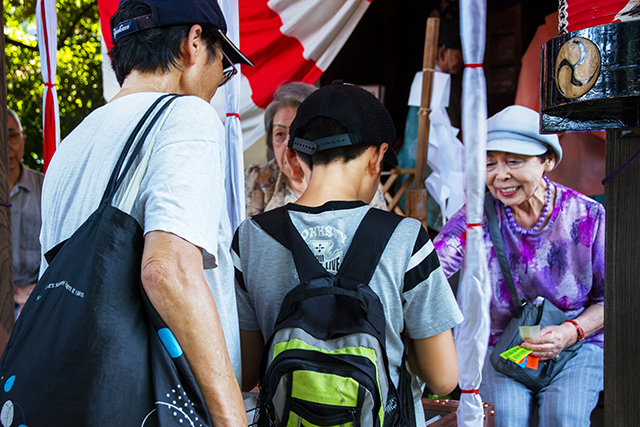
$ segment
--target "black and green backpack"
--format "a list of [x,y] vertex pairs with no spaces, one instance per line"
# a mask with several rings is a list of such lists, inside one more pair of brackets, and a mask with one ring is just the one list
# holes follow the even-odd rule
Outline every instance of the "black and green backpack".
[[318,261],[293,225],[286,206],[253,218],[262,229],[291,251],[299,277],[300,283],[285,296],[272,335],[264,347],[260,370],[261,388],[255,421],[258,427],[303,426],[374,426],[378,427],[415,426],[414,406],[408,373],[402,368],[398,391],[391,380],[385,345],[385,319],[383,307],[377,295],[368,285],[391,235],[402,218],[394,214],[373,208],[368,211],[356,232],[342,264],[335,276],[328,272]]

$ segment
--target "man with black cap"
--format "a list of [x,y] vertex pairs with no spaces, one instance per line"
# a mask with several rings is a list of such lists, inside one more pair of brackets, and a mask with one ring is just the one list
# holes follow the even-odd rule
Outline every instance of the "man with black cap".
[[[155,141],[131,214],[145,230],[141,280],[151,302],[179,342],[204,397],[214,425],[247,426],[242,398],[225,345],[226,324],[233,323],[218,314],[214,297],[208,286],[203,269],[210,269],[216,283],[232,283],[233,268],[228,252],[231,236],[223,184],[226,159],[223,126],[209,102],[219,86],[227,82],[237,71],[233,64],[241,63],[253,65],[225,36],[226,22],[216,0],[122,0],[111,21],[114,48],[109,52],[121,89],[109,103],[90,114],[60,145],[48,168],[42,196],[43,223],[41,237],[43,254],[71,235],[98,206],[117,159],[128,137],[145,112],[164,93],[187,95],[177,98],[154,127]],[[147,143],[138,156],[143,158],[147,150]],[[43,256],[41,273],[48,264]]]
[[[395,166],[398,160],[388,144],[395,139],[395,130],[390,116],[382,104],[371,94],[356,86],[338,81],[309,95],[300,106],[291,127],[289,148],[296,151],[299,162],[305,163],[312,171],[308,187],[296,203],[283,207],[297,231],[328,273],[336,274],[360,224],[371,208],[368,204],[378,188],[383,161]],[[397,388],[403,359],[403,333],[409,337],[409,363],[412,371],[420,377],[435,394],[446,395],[456,386],[458,379],[457,357],[451,329],[463,319],[441,268],[432,244],[418,220],[404,217],[396,226],[368,285],[382,302],[386,326],[386,344],[391,378]],[[243,368],[243,389],[250,389],[258,382],[259,354],[272,333],[284,296],[300,282],[291,252],[261,229],[261,217],[274,214],[269,212],[245,220],[236,232],[232,247],[236,272],[236,287],[242,344]],[[416,378],[411,376],[416,425],[425,425],[420,401],[421,391]],[[395,223],[395,214],[379,211],[383,221]],[[298,163],[292,162],[292,169],[300,168]]]

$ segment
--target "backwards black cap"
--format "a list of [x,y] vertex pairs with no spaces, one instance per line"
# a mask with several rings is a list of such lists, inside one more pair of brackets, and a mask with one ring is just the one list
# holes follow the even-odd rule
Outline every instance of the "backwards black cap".
[[[340,81],[334,81],[332,85],[326,86],[310,94],[299,107],[295,118],[291,125],[290,131],[289,148],[311,155],[317,151],[343,146],[362,144],[378,146],[386,142],[390,148],[385,152],[384,160],[394,167],[399,163],[391,146],[395,139],[395,129],[390,115],[381,102],[373,95],[360,87]],[[299,130],[314,117],[324,117],[333,119],[339,122],[348,129],[348,133],[309,141],[298,137]]]
[[[151,8],[153,13],[133,18],[122,22],[118,18],[119,13],[123,6],[133,0],[120,0],[118,10],[111,18],[112,41],[115,41],[120,38],[149,28],[182,25],[212,25],[217,28],[222,40],[222,48],[233,64],[240,64],[255,65],[226,37],[227,25],[217,0],[139,0]],[[225,69],[232,64],[224,64]],[[114,25],[114,21],[119,23]]]

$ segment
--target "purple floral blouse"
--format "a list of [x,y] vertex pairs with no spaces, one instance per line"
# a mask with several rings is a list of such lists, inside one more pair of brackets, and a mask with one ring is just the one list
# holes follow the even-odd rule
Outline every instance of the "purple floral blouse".
[[[514,281],[520,297],[532,300],[539,296],[546,298],[567,314],[570,319],[577,317],[591,304],[604,304],[604,259],[605,237],[605,211],[601,204],[569,188],[553,183],[557,189],[555,206],[548,224],[533,235],[523,236],[512,229],[508,222],[503,204],[495,199],[496,211]],[[495,345],[515,312],[508,288],[503,278],[490,236],[485,215],[483,222],[484,239],[488,263],[489,276],[492,284],[490,345]],[[455,273],[462,265],[465,246],[466,232],[465,206],[445,224],[434,243],[442,267],[448,277]],[[603,347],[603,329],[585,339],[585,341]]]

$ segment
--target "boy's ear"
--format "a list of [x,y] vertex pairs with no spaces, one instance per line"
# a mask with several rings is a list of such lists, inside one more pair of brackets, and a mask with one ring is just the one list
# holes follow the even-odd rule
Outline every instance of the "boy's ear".
[[292,178],[297,179],[303,179],[305,175],[304,170],[302,167],[301,162],[297,155],[295,151],[290,149],[287,147],[284,154],[286,162],[288,163],[292,172]]
[[373,175],[377,175],[381,173],[382,169],[382,163],[384,156],[385,152],[389,149],[389,145],[386,143],[382,143],[379,147],[371,146],[374,150],[370,158],[369,168],[372,174]]

